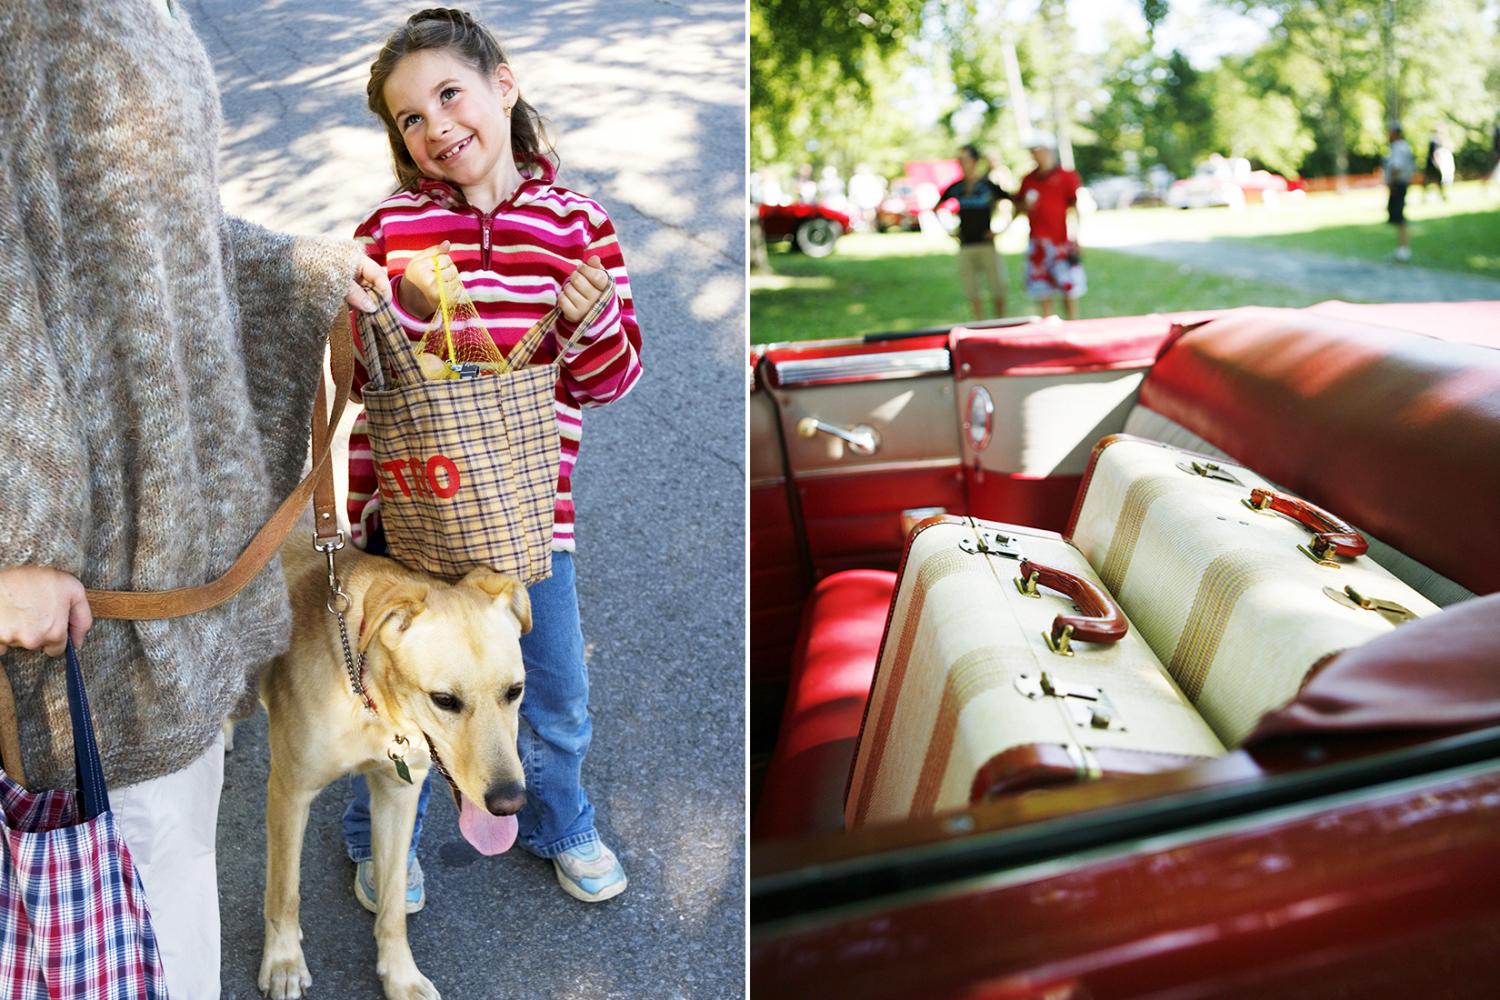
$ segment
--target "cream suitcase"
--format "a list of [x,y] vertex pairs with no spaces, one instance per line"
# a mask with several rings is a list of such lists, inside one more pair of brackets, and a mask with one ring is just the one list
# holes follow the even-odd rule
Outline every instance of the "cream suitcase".
[[1250,470],[1142,439],[1116,434],[1097,445],[1066,531],[1182,689],[1227,747],[1237,746],[1263,714],[1293,698],[1308,673],[1331,655],[1393,630],[1401,619],[1438,613],[1440,609],[1363,554],[1366,543],[1353,528],[1311,504],[1280,492]]
[[1145,642],[1108,598],[1083,555],[1056,533],[949,516],[922,522],[909,539],[857,746],[845,808],[846,828],[961,808],[992,793],[1111,774],[1173,769],[1224,753],[1224,747],[1179,690]]

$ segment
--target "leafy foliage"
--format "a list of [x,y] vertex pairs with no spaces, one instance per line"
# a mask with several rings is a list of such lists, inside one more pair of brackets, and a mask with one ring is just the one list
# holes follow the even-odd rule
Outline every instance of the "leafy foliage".
[[1494,71],[1500,54],[1493,26],[1485,21],[1483,0],[1223,0],[1227,6],[1244,11],[1257,11],[1275,18],[1272,42],[1253,59],[1278,71],[1264,86],[1287,94],[1299,107],[1317,142],[1304,164],[1310,173],[1341,173],[1377,162],[1387,146],[1387,123],[1399,120],[1414,145],[1433,128],[1444,127],[1456,148],[1483,143],[1496,109]]
[[870,76],[919,28],[923,0],[750,0],[750,84],[752,161],[763,163],[800,157],[795,139],[812,126],[832,126],[837,104],[870,97]]
[[[1245,157],[1279,172],[1317,175],[1369,171],[1387,150],[1387,119],[1397,116],[1420,154],[1432,129],[1444,129],[1463,168],[1486,168],[1500,89],[1500,54],[1491,0],[1214,0],[1221,8],[1253,16],[1270,30],[1260,48],[1204,65],[1157,47],[1152,31],[1170,12],[1170,0],[1139,0],[1148,27],[1106,26],[1110,44],[1099,55],[1079,56],[1065,0],[1039,0],[1034,7],[993,0],[750,0],[752,165],[835,164],[845,171],[863,160],[887,175],[900,172],[902,160],[947,155],[956,143],[974,141],[998,163],[1020,171],[1029,163],[1016,135],[1034,123],[1071,135],[1078,168],[1086,175],[1134,173],[1158,163],[1183,176],[1212,152]],[[1021,116],[1005,70],[1014,51],[1030,112]]]
[[1275,171],[1295,176],[1316,144],[1312,131],[1305,123],[1297,104],[1286,93],[1261,91],[1253,86],[1240,64],[1231,61],[1209,75],[1207,88],[1211,109],[1212,147],[1230,156],[1250,158]]

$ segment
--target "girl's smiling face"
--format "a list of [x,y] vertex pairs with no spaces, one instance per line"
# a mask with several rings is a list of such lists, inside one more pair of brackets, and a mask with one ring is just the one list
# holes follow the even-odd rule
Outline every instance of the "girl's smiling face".
[[463,191],[469,203],[488,211],[510,194],[520,179],[511,149],[509,121],[506,112],[520,96],[510,67],[501,63],[488,78],[448,49],[428,49],[407,54],[397,63],[383,89],[384,102],[417,168],[427,177],[451,183]]

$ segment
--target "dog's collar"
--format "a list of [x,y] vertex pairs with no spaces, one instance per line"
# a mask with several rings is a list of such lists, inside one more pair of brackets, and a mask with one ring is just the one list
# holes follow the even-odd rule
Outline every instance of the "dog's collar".
[[462,795],[455,781],[442,760],[430,736],[424,731],[419,729],[427,743],[432,764],[446,780],[454,797],[456,807],[462,810]]
[[[367,656],[362,650],[357,658],[353,656],[348,639],[347,625],[344,613],[336,610],[346,668],[353,693],[360,698],[367,711],[374,717],[380,716],[377,707],[363,683]],[[455,781],[443,762],[430,736],[425,731],[418,729],[427,744],[432,763],[448,782],[456,800],[461,796]],[[398,754],[393,750],[387,752],[396,766],[397,772],[410,783],[411,779],[404,762],[404,751]],[[362,617],[356,633],[356,646],[362,638],[365,623]],[[409,742],[399,733],[394,742],[404,746]]]
[[[344,660],[352,691],[362,702],[366,710],[374,717],[379,717],[378,709],[364,684],[366,656],[362,650],[357,659],[353,655],[349,641],[346,619],[343,611],[335,610],[338,624]],[[355,640],[362,639],[365,619],[361,618]]]

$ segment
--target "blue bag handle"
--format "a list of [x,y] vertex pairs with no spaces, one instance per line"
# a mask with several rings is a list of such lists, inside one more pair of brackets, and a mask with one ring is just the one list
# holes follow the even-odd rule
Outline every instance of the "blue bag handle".
[[79,797],[80,822],[92,820],[110,810],[107,788],[77,653],[70,636],[66,646],[68,699],[73,735],[75,764]]

